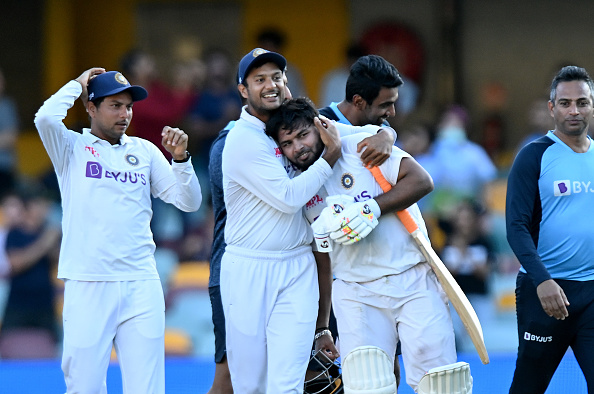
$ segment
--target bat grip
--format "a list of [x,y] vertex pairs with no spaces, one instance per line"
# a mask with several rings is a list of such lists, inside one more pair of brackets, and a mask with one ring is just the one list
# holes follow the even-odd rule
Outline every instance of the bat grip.
[[[410,214],[407,210],[403,210],[396,213],[396,214],[406,229],[410,234],[419,229],[418,225],[416,223]],[[386,179],[381,172],[378,166],[374,167],[366,167],[372,174],[380,186],[384,193],[389,191],[393,187]]]
[[416,231],[420,229],[419,228],[417,224],[411,215],[408,211],[409,210],[401,210],[403,211],[398,211],[396,214],[408,232],[411,234]]
[[392,186],[386,179],[381,172],[381,171],[378,166],[372,167],[367,166],[369,167],[366,168],[371,172],[375,179],[377,181],[384,193],[388,191],[392,188]]

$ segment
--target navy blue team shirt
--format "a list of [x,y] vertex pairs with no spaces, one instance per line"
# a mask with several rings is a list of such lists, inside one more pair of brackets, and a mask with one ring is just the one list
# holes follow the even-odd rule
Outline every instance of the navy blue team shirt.
[[590,138],[590,147],[586,153],[576,153],[550,130],[546,135],[526,145],[518,154],[511,169],[508,180],[506,204],[506,217],[507,239],[522,266],[521,271],[528,274],[536,286],[549,278],[581,281],[594,280],[594,232],[592,228],[594,221],[594,147]]
[[225,250],[226,244],[224,238],[224,230],[227,213],[224,201],[222,163],[222,153],[227,135],[229,131],[233,126],[235,122],[231,121],[219,134],[211,146],[209,157],[209,172],[211,191],[214,219],[214,228],[213,241],[210,259],[210,268],[209,287],[220,286],[220,276],[221,260]]

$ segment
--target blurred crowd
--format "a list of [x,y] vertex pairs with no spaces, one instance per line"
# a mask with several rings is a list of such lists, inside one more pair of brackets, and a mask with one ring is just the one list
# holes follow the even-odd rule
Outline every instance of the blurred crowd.
[[[222,48],[210,48],[194,56],[186,57],[164,71],[152,53],[135,48],[122,56],[119,69],[132,83],[146,87],[149,93],[148,99],[133,104],[134,122],[127,133],[148,139],[161,148],[160,130],[166,125],[180,127],[189,134],[189,150],[203,190],[203,207],[196,213],[183,213],[157,199],[153,203],[154,214],[151,226],[157,248],[156,259],[167,299],[167,322],[173,329],[186,330],[190,341],[190,354],[211,355],[214,351],[214,338],[210,324],[210,306],[208,302],[208,262],[212,240],[213,220],[208,184],[208,154],[211,143],[228,122],[238,118],[242,105],[236,87],[237,58]],[[506,176],[511,160],[501,160],[501,140],[485,138],[493,133],[504,133],[502,127],[473,131],[470,112],[457,102],[445,106],[433,120],[418,121],[414,114],[421,105],[422,82],[404,76],[405,84],[401,90],[396,118],[390,121],[398,133],[397,144],[412,155],[433,177],[436,189],[419,203],[428,226],[432,243],[475,307],[480,319],[488,322],[505,304],[498,303],[493,277],[515,275],[519,266],[505,239],[504,209]],[[20,173],[17,163],[17,144],[21,127],[15,102],[5,94],[5,81],[0,69],[0,358],[51,357],[59,355],[61,315],[60,299],[63,285],[55,278],[60,241],[60,201],[53,169],[33,179]],[[345,52],[344,65],[332,70],[320,81],[319,98],[313,98],[319,107],[342,100],[350,64],[366,52],[359,45],[351,45]],[[516,132],[524,136],[521,145],[553,128],[544,97],[536,99],[528,114],[530,127]],[[277,31],[263,31],[257,40],[260,46],[283,53],[284,37]],[[301,73],[289,60],[289,84],[294,96],[306,95]],[[175,302],[183,292],[193,286],[199,288],[187,308]],[[457,328],[461,350],[468,341],[460,324]],[[25,341],[33,346],[17,345],[23,331],[29,335]],[[513,157],[518,147],[513,147],[507,157]],[[192,272],[184,279],[179,277],[183,271]]]

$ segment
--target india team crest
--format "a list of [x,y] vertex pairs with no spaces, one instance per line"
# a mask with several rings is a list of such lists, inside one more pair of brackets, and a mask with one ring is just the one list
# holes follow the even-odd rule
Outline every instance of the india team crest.
[[261,48],[259,48],[253,51],[253,57],[257,57],[265,53],[270,52],[266,50]]
[[124,159],[128,162],[127,163],[133,166],[137,166],[139,164],[139,160],[136,156],[131,154],[127,154]]
[[119,72],[115,74],[115,80],[119,83],[124,85],[128,85],[129,84],[127,79]]
[[353,175],[349,173],[346,173],[342,175],[341,180],[341,184],[344,188],[348,190],[352,188],[355,182],[354,179]]

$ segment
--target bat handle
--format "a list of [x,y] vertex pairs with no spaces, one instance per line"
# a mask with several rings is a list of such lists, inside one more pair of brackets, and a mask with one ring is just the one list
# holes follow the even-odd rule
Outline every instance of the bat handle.
[[419,228],[417,224],[408,210],[401,210],[403,211],[398,211],[396,214],[408,232],[411,234],[416,231],[420,229]]
[[[396,214],[406,229],[410,234],[419,229],[419,228],[415,221],[407,210],[403,210],[396,213]],[[380,186],[383,191],[386,192],[390,190],[392,186],[386,179],[381,172],[378,166],[374,167],[366,167],[371,172],[373,176]]]
[[367,169],[371,172],[375,179],[377,181],[384,193],[388,191],[392,188],[392,186],[386,179],[381,172],[381,171],[378,166],[372,167],[368,166]]

